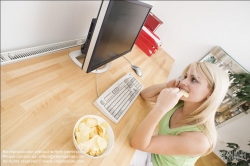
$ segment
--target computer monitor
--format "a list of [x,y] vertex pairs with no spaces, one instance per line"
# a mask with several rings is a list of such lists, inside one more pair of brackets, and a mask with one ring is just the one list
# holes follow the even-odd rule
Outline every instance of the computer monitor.
[[[151,5],[135,0],[104,0],[101,4],[97,17],[92,20],[87,38],[84,44],[81,48],[81,54],[83,54],[85,58],[82,64],[78,62],[78,66],[82,65],[81,66],[84,71],[90,72],[104,65],[107,65],[107,66],[102,69],[102,71],[98,69],[98,72],[102,72],[108,69],[109,66],[108,63],[122,56],[131,51],[143,25],[146,20],[149,13],[152,7]],[[73,60],[77,58],[78,55],[70,55]]]

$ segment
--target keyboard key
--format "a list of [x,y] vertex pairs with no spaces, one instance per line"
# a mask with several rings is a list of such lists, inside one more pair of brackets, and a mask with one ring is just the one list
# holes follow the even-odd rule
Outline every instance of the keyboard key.
[[109,93],[105,98],[104,97],[105,101],[107,101],[112,97],[112,93]]
[[105,108],[109,109],[107,108],[112,107],[120,100],[120,99],[123,95],[123,94],[127,92],[128,90],[124,88],[124,89],[121,90],[117,95],[113,96],[111,100],[110,101],[106,103]]

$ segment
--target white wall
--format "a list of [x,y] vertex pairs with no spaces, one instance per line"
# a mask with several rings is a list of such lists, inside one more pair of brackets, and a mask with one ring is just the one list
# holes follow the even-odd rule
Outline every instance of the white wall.
[[190,63],[194,61],[198,61],[216,45],[220,46],[230,55],[250,72],[250,45],[249,47],[250,39],[250,1],[239,1],[241,2],[233,1],[157,1],[154,5],[152,12],[164,22],[158,29],[156,33],[161,39],[163,43],[162,48],[174,58],[175,62],[169,77],[168,80],[179,76],[184,68]]
[[1,52],[11,51],[14,50],[32,47],[54,43],[66,41],[80,38],[84,38],[87,35],[92,18],[97,17],[97,15],[101,1],[33,1],[1,1]]

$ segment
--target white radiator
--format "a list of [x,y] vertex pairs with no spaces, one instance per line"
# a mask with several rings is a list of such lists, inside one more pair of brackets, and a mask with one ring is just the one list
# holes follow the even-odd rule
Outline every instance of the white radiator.
[[31,58],[33,58],[39,56],[48,54],[53,52],[60,51],[64,49],[81,45],[85,42],[86,38],[82,39],[77,39],[63,42],[46,45],[35,47],[24,49],[7,52],[1,53],[1,66],[16,62],[17,62]]

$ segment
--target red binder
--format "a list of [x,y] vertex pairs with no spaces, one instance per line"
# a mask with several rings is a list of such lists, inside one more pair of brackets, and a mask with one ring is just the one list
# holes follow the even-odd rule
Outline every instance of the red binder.
[[162,43],[160,39],[154,32],[163,22],[159,19],[152,13],[151,12],[148,16],[148,17],[141,30],[135,43],[143,52],[149,56],[150,56],[158,50],[158,46],[161,46]]
[[151,38],[155,41],[158,46],[161,46],[162,43],[160,39],[155,33],[151,31],[147,28],[144,26],[143,25],[142,30],[146,32],[150,37]]
[[154,32],[149,29],[148,29],[154,36],[160,40],[160,39]]
[[156,48],[154,49],[158,50],[158,45],[153,38],[152,38],[142,29],[139,35],[140,38],[140,36],[146,40],[148,41],[146,42],[149,42],[153,48]]
[[158,18],[151,12],[150,12],[145,23],[144,22],[144,26],[145,26],[150,30],[154,32],[155,32],[160,25],[164,23]]
[[139,39],[138,37],[135,43],[143,52],[149,56],[150,56],[154,53]]
[[140,35],[139,34],[138,40],[139,38],[139,41],[143,43],[152,53],[155,53],[156,52],[156,48],[154,46],[149,43],[147,39]]

